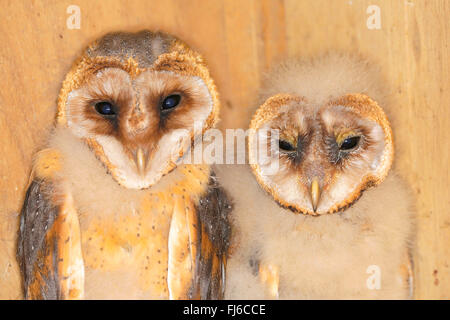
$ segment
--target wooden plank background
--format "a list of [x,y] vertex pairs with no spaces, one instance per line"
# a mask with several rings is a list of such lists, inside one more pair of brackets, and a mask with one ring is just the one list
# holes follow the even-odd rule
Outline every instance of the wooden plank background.
[[[393,122],[397,146],[396,167],[411,185],[417,197],[417,245],[414,256],[416,283],[415,297],[420,299],[437,298],[450,298],[450,241],[449,152],[450,100],[449,61],[450,1],[379,0],[327,1],[323,0],[307,1],[233,0],[95,1],[81,0],[59,1],[1,1],[0,14],[0,219],[0,298],[20,298],[18,270],[14,255],[18,215],[29,173],[33,153],[39,148],[53,119],[56,99],[62,79],[76,56],[87,43],[106,32],[116,30],[158,29],[175,34],[189,43],[206,57],[219,88],[223,105],[221,127],[242,126],[242,115],[253,102],[262,73],[282,58],[294,56],[308,56],[328,50],[359,52],[370,57],[382,66],[396,102],[393,114]],[[69,30],[66,26],[67,6],[77,4],[81,10],[81,29]],[[366,25],[368,5],[377,4],[381,10],[381,30],[369,30]]]

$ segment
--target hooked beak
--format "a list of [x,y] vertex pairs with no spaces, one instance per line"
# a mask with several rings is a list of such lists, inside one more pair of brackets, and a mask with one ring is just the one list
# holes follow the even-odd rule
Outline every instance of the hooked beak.
[[314,213],[315,212],[316,212],[320,198],[321,192],[318,178],[316,177],[315,176],[312,180],[310,188],[311,201]]
[[146,163],[146,159],[145,154],[142,148],[138,148],[136,152],[136,156],[135,161],[137,169],[139,173],[139,174],[143,175],[145,171]]

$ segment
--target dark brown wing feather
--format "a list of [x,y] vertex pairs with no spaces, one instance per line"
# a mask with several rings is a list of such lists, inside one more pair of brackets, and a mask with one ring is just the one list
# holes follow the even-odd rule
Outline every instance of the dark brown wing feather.
[[225,286],[225,268],[230,239],[231,228],[228,220],[228,216],[232,209],[232,205],[225,192],[215,181],[213,176],[210,181],[209,187],[207,191],[199,201],[196,209],[198,213],[201,225],[200,232],[200,247],[198,261],[194,282],[194,291],[199,299],[222,299],[224,294]]
[[50,186],[42,180],[33,180],[26,193],[25,199],[21,213],[20,224],[20,228],[18,240],[17,258],[22,271],[25,299],[58,299],[60,295],[57,280],[57,268],[56,241],[48,236],[48,232],[51,228],[58,214],[59,208],[50,201],[46,195]]

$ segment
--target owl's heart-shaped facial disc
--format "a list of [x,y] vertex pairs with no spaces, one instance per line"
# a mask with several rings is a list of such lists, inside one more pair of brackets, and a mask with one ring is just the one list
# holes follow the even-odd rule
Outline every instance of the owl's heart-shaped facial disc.
[[217,122],[219,103],[215,86],[203,61],[199,55],[175,38],[167,35],[147,32],[132,34],[116,34],[108,35],[92,44],[69,73],[63,85],[58,103],[58,125],[69,127],[74,135],[85,140],[95,155],[119,184],[127,188],[142,189],[151,187],[177,166],[195,142],[197,137]]
[[[308,103],[305,98],[288,95],[277,95],[268,99],[257,111],[251,123],[252,132],[249,137],[249,158],[254,173],[259,183],[279,204],[296,212],[313,215],[332,213],[344,210],[358,200],[364,190],[370,186],[380,183],[386,176],[392,163],[393,153],[392,135],[389,123],[382,109],[370,98],[361,94],[350,94],[321,106]],[[262,161],[258,158],[261,148],[266,149],[270,161]],[[276,133],[277,140],[266,134],[270,130]]]

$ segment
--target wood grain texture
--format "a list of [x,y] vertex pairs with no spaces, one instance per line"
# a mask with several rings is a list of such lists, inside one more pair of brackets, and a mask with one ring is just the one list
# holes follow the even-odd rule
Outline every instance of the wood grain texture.
[[[359,52],[381,65],[393,94],[392,118],[397,148],[396,167],[410,184],[417,200],[417,243],[414,254],[415,297],[419,299],[450,299],[450,215],[449,174],[450,78],[450,1],[400,0],[305,1],[236,0],[96,1],[11,1],[2,0],[0,14],[0,69],[3,73],[0,82],[0,299],[21,298],[17,263],[15,259],[15,245],[18,223],[18,216],[29,174],[33,154],[38,150],[44,141],[54,116],[56,99],[63,77],[86,44],[108,31],[119,30],[159,29],[177,35],[203,54],[207,61],[220,91],[222,104],[221,127],[240,127],[255,100],[255,94],[263,73],[282,58],[297,56],[309,56],[328,50]],[[67,7],[76,3],[81,8],[81,30],[70,30],[66,27]],[[381,10],[381,30],[369,30],[366,25],[368,5],[377,4]]]

